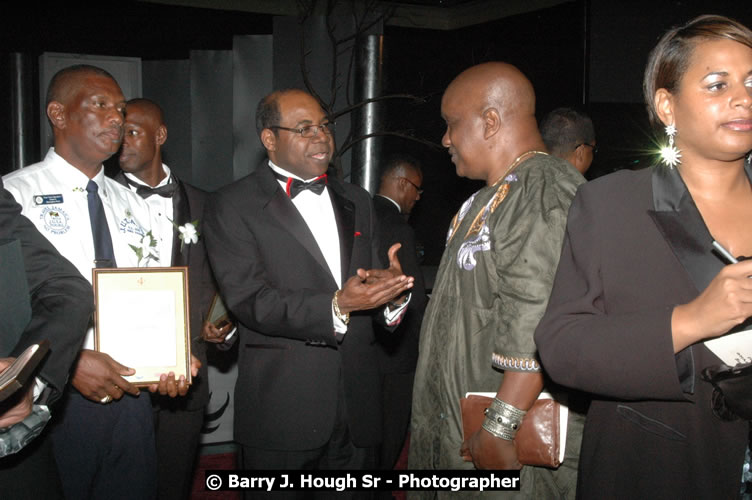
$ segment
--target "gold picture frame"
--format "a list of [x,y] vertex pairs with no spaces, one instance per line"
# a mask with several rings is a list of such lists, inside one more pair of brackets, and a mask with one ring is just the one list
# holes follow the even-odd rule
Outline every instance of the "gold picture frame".
[[123,377],[140,388],[159,382],[161,374],[174,373],[176,380],[183,374],[187,383],[191,383],[191,354],[188,267],[154,267],[150,268],[93,268],[93,284],[95,299],[95,327],[94,332],[95,350],[106,353],[120,363],[136,370],[135,375]]

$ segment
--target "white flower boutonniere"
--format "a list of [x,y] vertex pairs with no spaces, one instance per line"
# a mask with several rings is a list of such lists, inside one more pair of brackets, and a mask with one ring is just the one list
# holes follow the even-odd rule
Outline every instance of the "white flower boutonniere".
[[197,243],[201,233],[198,231],[199,220],[197,219],[191,222],[188,222],[182,225],[178,225],[173,221],[170,222],[178,229],[181,243],[180,251],[182,252],[185,245],[193,244]]
[[144,235],[141,238],[139,246],[129,244],[129,245],[138,258],[137,266],[141,268],[142,262],[145,264],[150,260],[157,262],[159,262],[159,254],[157,248],[157,242],[150,230]]

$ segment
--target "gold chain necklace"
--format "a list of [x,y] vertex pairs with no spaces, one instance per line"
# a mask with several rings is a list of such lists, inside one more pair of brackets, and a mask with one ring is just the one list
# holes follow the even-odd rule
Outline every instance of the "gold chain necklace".
[[548,153],[542,151],[532,150],[528,150],[517,157],[510,165],[506,170],[492,185],[494,186],[509,175],[509,173],[521,163],[523,159],[530,155],[537,154],[541,154],[548,155]]
[[[529,150],[518,156],[507,168],[503,175],[492,184],[493,187],[498,184],[510,174],[512,170],[518,166],[528,155],[538,154],[549,155],[545,151]],[[491,214],[506,196],[509,186],[506,184],[498,188],[487,208]],[[476,216],[466,234],[466,238],[479,231],[483,220],[488,214],[484,214],[485,210],[481,210]],[[447,244],[452,240],[461,221],[458,212],[452,220],[450,235],[447,240]]]

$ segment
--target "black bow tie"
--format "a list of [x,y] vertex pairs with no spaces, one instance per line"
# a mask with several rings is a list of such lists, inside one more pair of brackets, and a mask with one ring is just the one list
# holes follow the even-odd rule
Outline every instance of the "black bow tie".
[[273,170],[275,177],[286,184],[286,192],[291,199],[296,197],[301,192],[305,190],[309,190],[318,195],[322,193],[327,183],[327,174],[323,174],[311,181],[307,182],[292,178],[286,177]]
[[128,184],[136,188],[136,193],[143,198],[146,199],[153,195],[158,195],[167,198],[172,198],[177,188],[177,184],[174,182],[170,182],[163,186],[153,188],[146,185],[137,183],[126,177]]

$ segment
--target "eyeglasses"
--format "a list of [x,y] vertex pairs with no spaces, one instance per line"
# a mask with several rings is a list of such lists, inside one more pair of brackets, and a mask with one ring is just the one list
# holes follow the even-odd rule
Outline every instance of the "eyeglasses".
[[418,194],[418,195],[422,195],[424,191],[423,189],[405,177],[399,176],[401,177],[396,177],[399,179],[403,179],[405,180],[413,186],[416,190]]
[[591,148],[592,148],[593,154],[596,154],[598,151],[598,149],[596,145],[587,143],[579,143],[575,148],[575,150],[581,146],[587,146]]
[[317,135],[320,130],[329,136],[333,135],[335,128],[335,122],[329,122],[321,125],[309,125],[298,128],[291,128],[280,126],[270,126],[269,129],[276,130],[284,130],[300,134],[304,138],[311,138]]

